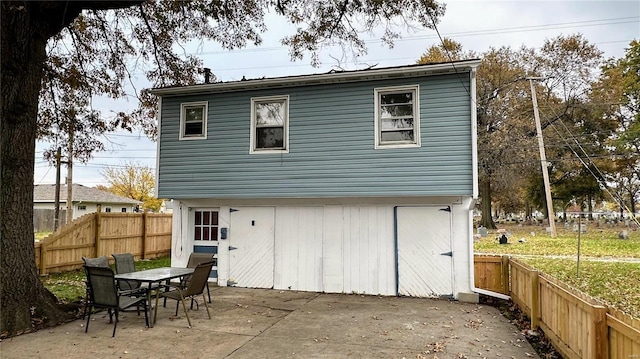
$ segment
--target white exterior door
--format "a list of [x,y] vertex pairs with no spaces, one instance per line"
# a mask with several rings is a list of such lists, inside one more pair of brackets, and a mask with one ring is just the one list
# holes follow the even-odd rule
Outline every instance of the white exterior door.
[[403,295],[421,297],[429,297],[452,296],[454,280],[452,269],[451,242],[451,215],[450,208],[446,206],[438,207],[397,207],[396,212],[397,223],[398,277],[398,294]]
[[275,211],[273,207],[234,207],[230,215],[229,236],[229,278],[228,285],[253,288],[272,288],[274,284],[274,221]]

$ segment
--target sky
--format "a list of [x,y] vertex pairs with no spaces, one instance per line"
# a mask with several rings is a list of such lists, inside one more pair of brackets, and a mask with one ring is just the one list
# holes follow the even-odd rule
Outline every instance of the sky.
[[[437,27],[441,36],[450,38],[462,44],[463,49],[482,53],[493,47],[509,46],[515,49],[524,46],[538,48],[542,46],[545,40],[559,36],[580,33],[590,42],[603,51],[606,58],[624,56],[625,49],[633,39],[640,39],[640,1],[529,1],[511,0],[497,1],[479,0],[467,1],[445,1],[447,8]],[[391,50],[375,35],[365,36],[368,49],[368,54],[355,60],[349,56],[344,56],[340,49],[328,49],[320,54],[322,63],[318,68],[311,67],[309,58],[292,62],[289,57],[288,50],[280,45],[279,40],[293,30],[274,17],[267,17],[268,30],[263,36],[263,44],[233,51],[224,50],[215,43],[206,43],[193,48],[193,52],[202,58],[205,66],[211,68],[218,81],[233,81],[248,78],[274,77],[328,72],[333,69],[355,70],[372,66],[381,67],[413,64],[429,47],[440,44],[440,40],[436,31],[428,29],[406,30]],[[157,145],[140,132],[110,134],[104,141],[108,151],[96,153],[87,164],[75,163],[73,167],[73,182],[91,187],[106,183],[103,173],[106,167],[120,168],[131,162],[155,169]],[[37,143],[34,184],[55,184],[55,167],[51,167],[42,157],[42,151],[48,144]],[[131,100],[108,101],[97,99],[93,105],[104,112],[136,108],[137,104]],[[61,182],[65,182],[66,170],[64,166],[61,171]],[[146,81],[140,77],[138,87],[146,87]]]

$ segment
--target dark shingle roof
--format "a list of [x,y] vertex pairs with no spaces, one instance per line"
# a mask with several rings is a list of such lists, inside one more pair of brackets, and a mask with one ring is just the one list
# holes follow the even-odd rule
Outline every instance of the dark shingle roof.
[[[116,195],[112,193],[94,188],[86,187],[79,184],[73,184],[73,202],[105,203],[130,204],[142,204],[142,202],[129,198]],[[34,202],[54,202],[55,198],[55,184],[48,184],[46,185],[34,185]],[[67,189],[66,185],[60,185],[60,203],[66,203],[67,193]]]

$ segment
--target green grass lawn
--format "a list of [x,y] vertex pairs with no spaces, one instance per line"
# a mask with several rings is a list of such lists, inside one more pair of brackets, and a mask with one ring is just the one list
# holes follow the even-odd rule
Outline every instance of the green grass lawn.
[[579,275],[577,273],[577,261],[569,259],[527,258],[521,260],[529,265],[570,285],[593,297],[602,300],[611,306],[621,310],[635,317],[640,319],[640,262],[619,262],[581,261]]
[[38,241],[39,241],[45,238],[53,232],[34,232],[34,239]]
[[[60,301],[66,303],[70,303],[76,301],[85,297],[86,289],[85,283],[86,277],[83,269],[73,271],[60,273],[53,273],[41,279],[43,283],[51,292],[55,294]],[[137,270],[142,270],[170,266],[170,257],[163,257],[155,259],[136,261],[135,264]],[[112,269],[114,268],[113,264]]]
[[[508,244],[502,245],[496,240],[497,232],[492,230],[488,236],[475,243],[474,248],[476,253],[489,253],[513,255],[528,264],[542,272],[550,275],[591,296],[599,299],[635,317],[640,319],[640,261],[619,262],[602,260],[608,258],[620,258],[624,260],[640,259],[640,231],[626,228],[599,228],[587,226],[587,233],[580,234],[580,274],[577,273],[578,233],[559,224],[557,230],[557,238],[551,238],[546,232],[544,227],[530,226],[504,225],[500,227],[506,229],[510,234]],[[618,239],[618,233],[624,229],[628,230],[629,240]],[[551,256],[562,256],[566,258],[555,258]]]
[[[522,226],[512,225],[500,227],[506,229],[510,233],[508,244],[502,245],[496,240],[497,232],[492,230],[488,236],[475,243],[474,248],[475,252],[484,253],[523,255],[553,255],[576,256],[578,252],[578,233],[566,229],[559,223],[557,231],[557,238],[553,239],[546,233],[544,227],[536,226]],[[613,257],[640,258],[640,231],[623,228],[591,228],[587,225],[587,233],[580,234],[580,250],[581,256],[590,257]],[[618,239],[618,233],[624,229],[628,230],[629,240]]]

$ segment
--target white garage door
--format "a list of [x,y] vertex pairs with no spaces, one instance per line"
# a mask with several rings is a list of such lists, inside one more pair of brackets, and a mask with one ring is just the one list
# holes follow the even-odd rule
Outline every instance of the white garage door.
[[453,284],[451,246],[451,216],[449,207],[397,207],[396,211],[397,225],[398,264],[398,295],[426,297],[453,296]]
[[323,207],[278,207],[276,211],[275,252],[275,268],[274,289],[281,289],[313,291],[323,291],[322,280],[322,252],[323,230]]
[[273,207],[239,207],[233,209],[230,215],[229,238],[229,284],[242,287],[257,288],[272,288],[274,283],[274,216],[275,212]]

